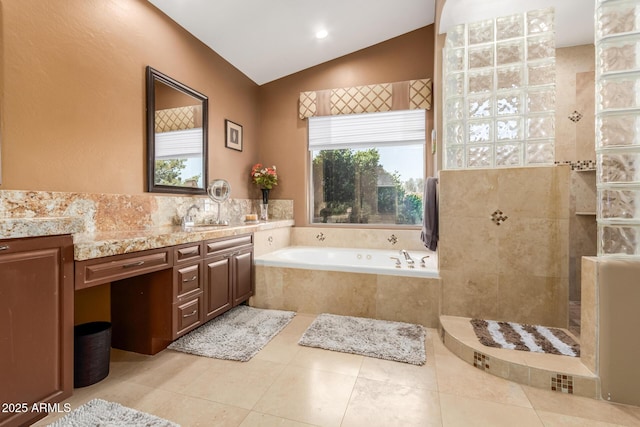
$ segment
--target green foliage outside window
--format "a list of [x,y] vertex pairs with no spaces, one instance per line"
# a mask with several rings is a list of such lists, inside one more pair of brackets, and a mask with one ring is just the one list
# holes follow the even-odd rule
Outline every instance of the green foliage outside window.
[[183,186],[195,186],[199,180],[201,175],[199,174],[189,178],[183,179],[181,177],[182,172],[186,165],[187,159],[169,159],[165,160],[155,160],[155,184],[158,185]]
[[398,173],[388,173],[380,163],[380,154],[376,148],[364,150],[342,149],[318,151],[313,160],[314,218],[322,222],[419,224],[422,220],[422,179],[411,179],[406,182],[402,182]]

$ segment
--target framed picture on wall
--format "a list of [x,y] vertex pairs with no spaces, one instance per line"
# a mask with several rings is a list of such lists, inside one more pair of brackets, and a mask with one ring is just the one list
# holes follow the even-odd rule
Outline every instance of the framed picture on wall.
[[225,147],[233,149],[239,151],[243,150],[243,126],[229,120],[225,120]]

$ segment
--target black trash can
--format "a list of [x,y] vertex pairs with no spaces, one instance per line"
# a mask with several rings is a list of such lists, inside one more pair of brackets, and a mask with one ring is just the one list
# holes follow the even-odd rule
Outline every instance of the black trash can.
[[77,388],[88,386],[96,383],[105,378],[109,373],[111,338],[111,323],[103,321],[80,324],[74,327],[74,387]]

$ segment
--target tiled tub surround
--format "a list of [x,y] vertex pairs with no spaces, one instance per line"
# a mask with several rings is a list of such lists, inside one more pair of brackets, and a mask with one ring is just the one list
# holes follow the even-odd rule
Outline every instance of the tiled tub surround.
[[[250,301],[251,305],[264,308],[282,309],[315,314],[326,312],[337,314],[416,323],[435,328],[439,325],[438,321],[440,292],[440,278],[405,277],[363,273],[311,270],[255,265],[256,292]],[[420,239],[420,229],[390,229],[338,227],[292,227],[290,231],[290,246],[312,246],[326,248],[346,248],[385,249],[399,255],[400,250],[405,249],[411,254],[426,250]],[[285,237],[279,229],[276,233],[265,231],[256,234],[256,248],[265,237],[273,236],[271,249],[259,254],[257,248],[255,257],[283,247],[281,243]]]
[[199,207],[191,211],[197,223],[206,223],[216,218],[218,214],[217,205],[205,196],[169,196],[150,194],[134,195],[6,190],[0,190],[0,238],[24,237],[53,234],[73,234],[77,260],[132,252],[194,241],[202,237],[203,233],[210,233],[216,237],[223,237],[239,227],[245,232],[293,224],[293,203],[289,200],[273,200],[269,202],[271,222],[259,226],[245,225],[243,221],[244,215],[257,212],[258,200],[232,199],[221,205],[221,217],[231,221],[230,227],[218,227],[214,229],[197,229],[193,232],[182,232],[179,227],[181,218],[192,205]]
[[255,293],[249,302],[252,306],[293,311],[312,314],[327,313],[415,323],[434,328],[438,326],[440,279],[396,276],[378,274],[356,273],[264,266],[255,265]]
[[291,245],[296,246],[316,246],[350,248],[387,249],[400,251],[401,249],[422,251],[426,248],[420,239],[420,230],[415,228],[411,229],[403,229],[361,228],[333,226],[329,227],[297,227],[292,230]]
[[408,277],[438,278],[437,261],[437,253],[430,251],[401,251],[361,248],[337,248],[310,246],[292,246],[255,258],[255,264],[270,267],[279,267],[357,273],[378,274]]
[[[570,167],[560,166],[477,170],[441,171],[439,185],[440,219],[439,266],[442,283],[442,314],[447,315],[511,321],[567,328],[568,321],[568,299]],[[499,209],[507,219],[496,223],[491,215]]]

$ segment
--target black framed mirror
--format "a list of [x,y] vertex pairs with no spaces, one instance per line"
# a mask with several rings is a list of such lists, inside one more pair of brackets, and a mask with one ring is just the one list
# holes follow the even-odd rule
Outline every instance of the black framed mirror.
[[147,110],[147,188],[149,192],[159,192],[193,194],[206,194],[208,180],[207,173],[208,97],[147,65],[146,72]]

